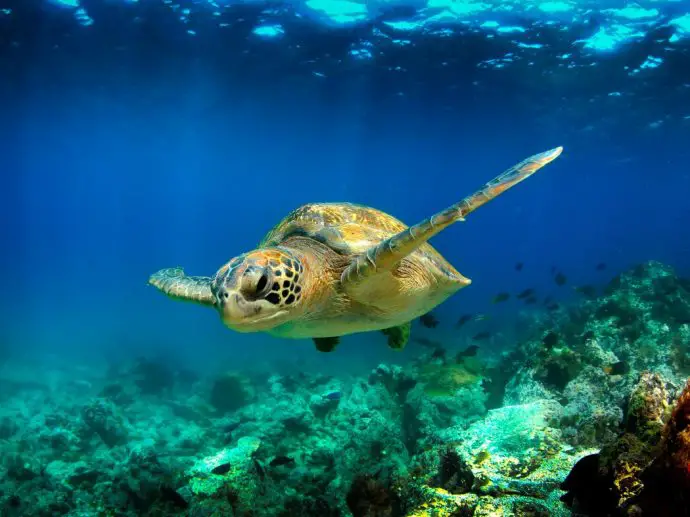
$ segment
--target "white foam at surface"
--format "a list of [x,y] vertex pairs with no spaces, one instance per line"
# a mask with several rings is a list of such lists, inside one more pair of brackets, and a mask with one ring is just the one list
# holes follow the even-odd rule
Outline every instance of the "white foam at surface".
[[[385,41],[397,45],[407,45],[415,32],[441,39],[469,32],[483,34],[487,38],[508,40],[517,53],[535,53],[550,46],[548,42],[526,35],[543,35],[545,29],[562,33],[566,39],[573,28],[572,51],[559,55],[565,66],[583,66],[570,61],[572,54],[612,54],[642,40],[657,28],[670,27],[658,43],[671,52],[690,39],[690,13],[677,8],[690,0],[510,0],[289,0],[277,5],[259,0],[146,0],[146,2],[160,2],[175,13],[183,30],[192,36],[206,29],[197,22],[192,30],[188,25],[191,18],[200,19],[205,15],[217,22],[207,27],[233,28],[223,17],[236,5],[266,5],[265,18],[259,20],[252,31],[253,36],[278,43],[290,28],[289,17],[298,17],[304,22],[331,27],[375,26],[368,43]],[[80,0],[43,0],[48,3],[72,11],[75,18],[86,29],[104,22],[94,18]],[[375,49],[362,43],[356,48],[348,53],[353,60],[372,59],[376,54]],[[517,58],[496,57],[482,62],[480,66],[506,67]],[[394,17],[386,15],[394,8],[405,8],[405,16]],[[101,0],[109,3],[118,2],[135,4],[144,0]],[[637,72],[659,66],[652,62],[638,67]],[[406,34],[404,39],[394,40],[391,33]],[[0,15],[11,16],[10,11],[0,11]]]

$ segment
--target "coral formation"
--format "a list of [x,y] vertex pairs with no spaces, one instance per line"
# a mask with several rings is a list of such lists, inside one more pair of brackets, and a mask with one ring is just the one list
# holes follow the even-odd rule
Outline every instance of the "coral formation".
[[573,306],[562,306],[544,318],[537,313],[512,348],[453,353],[435,349],[401,365],[380,364],[363,377],[300,373],[264,375],[233,372],[193,374],[151,358],[89,372],[66,364],[36,381],[11,358],[0,369],[0,479],[0,514],[10,516],[68,515],[169,516],[184,515],[344,517],[351,516],[627,515],[687,515],[690,489],[690,384],[681,394],[690,362],[690,284],[661,264],[649,262],[615,278],[601,297],[588,296]]
[[678,479],[681,485],[685,487],[686,494],[690,488],[690,381],[688,381],[676,404],[672,414],[664,429],[662,446],[664,453],[664,462],[673,472],[673,477]]
[[346,496],[346,500],[347,506],[353,517],[390,517],[394,515],[402,515],[399,496],[395,493],[390,484],[382,481],[375,476],[366,474],[362,474],[355,477],[351,484]]
[[228,413],[236,410],[247,404],[253,396],[251,384],[248,379],[236,373],[229,372],[220,375],[213,381],[210,392],[210,403],[219,413]]
[[440,462],[438,472],[436,478],[436,483],[442,488],[451,493],[458,494],[469,492],[473,486],[474,480],[474,475],[471,469],[457,451],[453,447],[448,447],[440,452]]
[[672,414],[668,414],[669,395],[659,375],[644,372],[630,398],[625,426],[619,437],[604,446],[600,453],[591,455],[577,463],[561,487],[568,492],[562,499],[577,513],[588,515],[690,515],[690,441],[688,437],[688,425],[690,421],[690,380],[676,402]]
[[676,402],[672,413],[663,429],[661,443],[655,450],[656,456],[653,462],[642,471],[639,475],[643,487],[639,496],[635,501],[636,507],[645,515],[661,514],[666,515],[690,515],[690,379]]

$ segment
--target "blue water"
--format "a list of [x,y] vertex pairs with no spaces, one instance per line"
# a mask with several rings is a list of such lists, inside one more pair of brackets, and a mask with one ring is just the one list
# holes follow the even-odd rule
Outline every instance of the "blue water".
[[[474,332],[487,329],[509,341],[526,308],[514,300],[496,307],[489,302],[496,293],[532,288],[561,302],[578,299],[573,286],[604,283],[628,267],[652,259],[674,266],[681,275],[690,273],[689,136],[690,98],[687,5],[654,3],[657,14],[615,14],[625,5],[614,2],[585,18],[586,4],[568,10],[554,2],[515,13],[514,20],[489,8],[467,15],[431,5],[370,12],[345,16],[311,3],[268,15],[262,8],[160,3],[15,4],[1,15],[0,197],[3,286],[0,338],[13,354],[116,359],[148,355],[209,369],[225,366],[272,369],[285,362],[303,369],[364,372],[380,361],[404,362],[421,350],[412,343],[402,354],[391,352],[380,333],[345,337],[336,354],[318,354],[309,340],[290,341],[259,335],[238,335],[224,328],[213,310],[168,300],[145,282],[159,268],[182,265],[189,274],[211,275],[228,259],[252,248],[290,210],[312,201],[352,201],[383,209],[410,225],[457,201],[524,157],[562,144],[563,156],[532,178],[434,238],[432,244],[473,283],[434,311],[441,322],[439,330],[460,347]],[[461,314],[489,312],[492,318],[461,333],[451,327]],[[568,284],[557,287],[549,270],[554,266],[567,275]],[[390,23],[403,21],[413,26],[394,40]],[[635,36],[603,39],[601,33],[629,34],[619,27],[634,27]],[[438,25],[429,20],[439,12],[447,13]]]

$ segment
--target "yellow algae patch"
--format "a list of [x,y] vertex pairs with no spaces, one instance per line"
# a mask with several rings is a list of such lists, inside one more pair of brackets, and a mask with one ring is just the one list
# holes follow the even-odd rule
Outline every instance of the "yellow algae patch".
[[640,466],[626,462],[624,462],[620,467],[614,480],[614,484],[618,490],[619,498],[619,505],[621,505],[641,492],[643,488],[643,484],[639,480],[639,473],[643,470]]
[[420,379],[424,385],[424,393],[431,396],[452,396],[460,389],[474,384],[480,380],[482,377],[469,371],[461,364],[439,365],[434,364],[424,365],[420,372]]
[[459,511],[466,510],[472,511],[476,505],[479,498],[476,494],[469,493],[458,495],[454,495],[445,490],[446,489],[425,486],[423,490],[426,501],[420,505],[405,517],[452,517],[458,514]]

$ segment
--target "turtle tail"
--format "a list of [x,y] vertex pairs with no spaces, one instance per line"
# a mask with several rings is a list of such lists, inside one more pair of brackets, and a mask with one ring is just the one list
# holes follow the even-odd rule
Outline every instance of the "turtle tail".
[[170,297],[177,300],[194,302],[202,305],[213,306],[215,301],[211,288],[212,279],[209,277],[193,276],[187,276],[181,267],[162,269],[150,276],[148,283],[152,285]]

